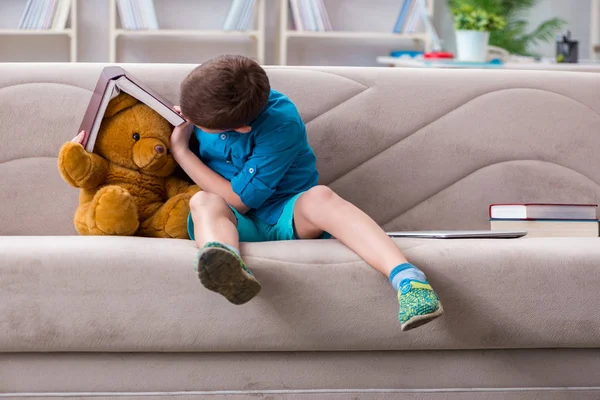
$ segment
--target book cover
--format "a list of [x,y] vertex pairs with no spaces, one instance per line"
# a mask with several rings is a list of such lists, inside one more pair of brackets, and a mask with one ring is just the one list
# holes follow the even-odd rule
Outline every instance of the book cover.
[[98,80],[80,126],[79,131],[85,130],[87,132],[86,141],[83,145],[88,152],[93,152],[94,147],[100,127],[104,113],[111,99],[115,97],[122,91],[129,94],[153,109],[174,126],[178,126],[186,121],[174,110],[174,105],[144,84],[121,67],[111,66],[103,69]]
[[246,5],[243,16],[242,17],[239,22],[239,30],[241,31],[245,31],[249,28],[250,22],[254,13],[253,11],[254,11],[255,0],[246,0]]
[[69,15],[71,7],[71,0],[60,0],[59,7],[57,11],[57,15],[55,19],[55,26],[53,23],[53,29],[62,30],[66,28],[67,22]]
[[394,33],[401,33],[402,31],[404,22],[407,17],[407,15],[412,3],[412,0],[404,0],[404,1],[401,8],[393,30]]
[[305,26],[302,19],[298,2],[300,0],[289,0],[292,11],[295,28],[296,30],[300,32],[304,31],[305,27]]
[[223,25],[223,30],[234,30],[242,8],[243,0],[233,0],[230,6],[227,16]]
[[325,31],[325,28],[323,19],[320,13],[320,10],[318,6],[318,0],[310,0],[309,3],[309,8],[311,9],[311,13],[314,20],[314,24],[316,28],[316,31]]
[[325,28],[325,31],[331,31],[333,30],[331,22],[326,8],[323,0],[318,0],[318,5],[320,12],[321,16],[322,16]]
[[19,21],[18,28],[22,30],[25,26],[26,19],[29,14],[32,7],[33,0],[27,0],[27,2],[24,9]]
[[43,0],[36,0],[34,4],[35,4],[34,12],[32,16],[32,18],[30,22],[30,29],[39,29],[41,25],[40,23],[41,15],[43,11],[45,4],[44,6]]
[[143,11],[145,14],[145,19],[147,22],[147,29],[155,30],[159,28],[157,16],[155,7],[154,0],[143,0]]

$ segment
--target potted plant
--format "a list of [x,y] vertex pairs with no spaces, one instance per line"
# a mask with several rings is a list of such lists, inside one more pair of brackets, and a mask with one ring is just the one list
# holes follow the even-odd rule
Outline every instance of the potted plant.
[[504,19],[506,24],[502,29],[490,30],[489,45],[500,47],[512,54],[526,56],[536,56],[532,47],[542,42],[554,42],[556,35],[566,26],[566,21],[559,18],[552,18],[544,21],[532,29],[529,29],[529,23],[526,18],[527,14],[541,0],[447,0],[449,7],[455,14],[460,12],[462,6],[469,6],[475,10],[481,10]]
[[463,1],[457,0],[451,2],[451,10],[454,16],[454,24],[456,32],[457,57],[460,61],[477,62],[482,62],[486,61],[488,45],[491,31],[499,30],[503,29],[506,23],[505,19],[498,15],[487,11],[484,9],[474,7],[469,0]]

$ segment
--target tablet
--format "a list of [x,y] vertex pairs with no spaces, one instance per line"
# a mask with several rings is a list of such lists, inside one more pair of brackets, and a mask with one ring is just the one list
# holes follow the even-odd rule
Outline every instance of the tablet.
[[524,231],[511,231],[469,230],[462,231],[442,230],[440,231],[423,231],[391,232],[387,232],[388,236],[393,237],[416,238],[431,238],[448,239],[457,238],[461,239],[472,238],[517,238],[525,236],[528,232]]

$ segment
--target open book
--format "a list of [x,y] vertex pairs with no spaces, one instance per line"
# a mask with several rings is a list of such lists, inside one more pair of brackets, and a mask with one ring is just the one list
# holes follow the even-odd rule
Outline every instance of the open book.
[[82,121],[79,131],[85,130],[87,133],[84,145],[86,151],[93,152],[94,147],[102,121],[105,112],[110,101],[122,91],[129,94],[153,109],[169,122],[171,125],[176,126],[183,124],[186,120],[178,114],[174,109],[174,105],[149,88],[120,67],[110,66],[103,69],[95,88]]

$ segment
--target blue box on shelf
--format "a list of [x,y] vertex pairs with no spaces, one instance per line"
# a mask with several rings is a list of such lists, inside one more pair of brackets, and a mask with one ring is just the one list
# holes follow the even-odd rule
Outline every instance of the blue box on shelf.
[[389,53],[391,57],[395,57],[399,58],[402,57],[406,57],[415,58],[423,55],[425,53],[421,51],[393,51]]

